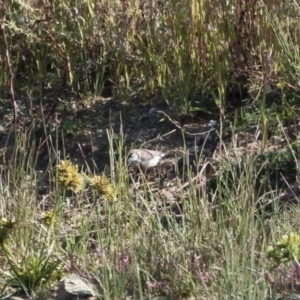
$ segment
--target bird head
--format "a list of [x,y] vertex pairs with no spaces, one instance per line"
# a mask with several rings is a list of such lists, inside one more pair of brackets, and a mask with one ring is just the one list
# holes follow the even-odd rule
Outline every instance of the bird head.
[[137,153],[133,153],[128,160],[128,163],[129,165],[139,163],[140,159],[139,161],[139,157]]

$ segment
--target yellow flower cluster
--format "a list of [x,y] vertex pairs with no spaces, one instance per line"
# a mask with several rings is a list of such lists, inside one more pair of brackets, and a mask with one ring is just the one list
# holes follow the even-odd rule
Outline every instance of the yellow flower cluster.
[[52,211],[48,211],[44,213],[43,212],[42,221],[46,226],[48,226],[53,225],[55,222],[56,217],[54,212]]
[[[83,177],[78,171],[78,166],[74,165],[68,160],[64,160],[57,166],[58,172],[58,181],[61,185],[61,186],[67,190],[71,190],[77,192],[83,189]],[[104,196],[111,200],[115,200],[117,193],[114,187],[109,181],[106,176],[102,175],[103,176],[98,176],[88,177],[89,183],[92,189],[97,190],[101,196]],[[52,216],[48,215],[50,216],[45,216],[45,221],[50,222]]]
[[291,232],[287,235],[285,235],[277,242],[275,246],[269,246],[267,250],[267,254],[269,258],[276,260],[278,264],[279,263],[288,262],[294,260],[298,260],[300,252],[299,253],[300,247],[300,236],[296,233]]
[[82,190],[83,184],[83,180],[81,174],[78,173],[78,167],[77,165],[73,165],[69,160],[64,160],[57,166],[58,172],[58,180],[62,187],[66,189],[66,190],[70,190],[76,192]]
[[115,200],[117,193],[116,191],[107,178],[103,175],[101,176],[96,176],[89,178],[89,182],[92,189],[96,190],[101,194],[99,195],[105,196],[112,200]]
[[286,84],[283,82],[279,82],[278,81],[277,86],[279,89],[283,89],[284,88]]

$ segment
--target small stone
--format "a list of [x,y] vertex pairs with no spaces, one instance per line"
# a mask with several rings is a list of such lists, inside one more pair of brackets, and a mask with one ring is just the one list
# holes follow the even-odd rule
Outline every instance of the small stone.
[[217,122],[215,120],[211,120],[207,123],[207,127],[213,127]]
[[70,274],[61,280],[59,287],[57,291],[57,295],[56,299],[59,300],[70,300],[75,298],[73,297],[80,299],[89,299],[89,297],[95,296],[95,294],[91,287],[86,283],[78,276],[75,274]]
[[156,108],[152,107],[152,109],[151,107],[148,113],[150,115],[156,113]]

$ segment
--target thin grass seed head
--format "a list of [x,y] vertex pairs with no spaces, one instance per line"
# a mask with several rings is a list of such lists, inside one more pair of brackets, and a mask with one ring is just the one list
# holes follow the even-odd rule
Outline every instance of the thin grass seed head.
[[0,243],[4,242],[7,238],[8,236],[16,227],[17,222],[10,220],[9,220],[6,218],[1,218],[0,221]]
[[89,182],[92,189],[97,190],[100,194],[101,195],[106,197],[110,199],[111,200],[115,200],[117,193],[113,186],[112,185],[109,181],[106,176],[102,175],[103,176],[96,176],[89,178]]
[[296,233],[291,232],[287,235],[285,235],[273,246],[269,246],[267,249],[267,257],[275,260],[278,264],[295,260],[298,260],[300,252],[300,236]]
[[67,190],[72,190],[70,191],[78,192],[82,190],[83,186],[83,180],[82,176],[78,171],[78,167],[77,165],[73,165],[69,160],[62,160],[60,164],[57,166],[58,172],[58,181],[63,188]]

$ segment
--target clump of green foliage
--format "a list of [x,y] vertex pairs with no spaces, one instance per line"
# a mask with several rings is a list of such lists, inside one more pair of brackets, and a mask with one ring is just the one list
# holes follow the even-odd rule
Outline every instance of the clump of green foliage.
[[[10,268],[10,271],[2,272],[2,274],[6,280],[6,284],[13,287],[21,287],[25,292],[30,294],[34,291],[43,286],[50,286],[50,284],[62,278],[63,271],[62,273],[63,260],[53,251],[54,241],[46,250],[45,244],[41,244],[41,249],[37,252],[32,251],[31,253],[19,253],[18,255],[14,255],[7,243],[9,237],[17,227],[17,222],[3,218],[0,221],[0,235],[1,241],[0,245]],[[48,225],[54,222],[47,222]]]
[[278,265],[282,263],[293,261],[298,261],[300,252],[300,236],[296,233],[291,232],[291,233],[285,235],[273,246],[269,246],[267,249],[267,254],[268,258],[274,259]]

